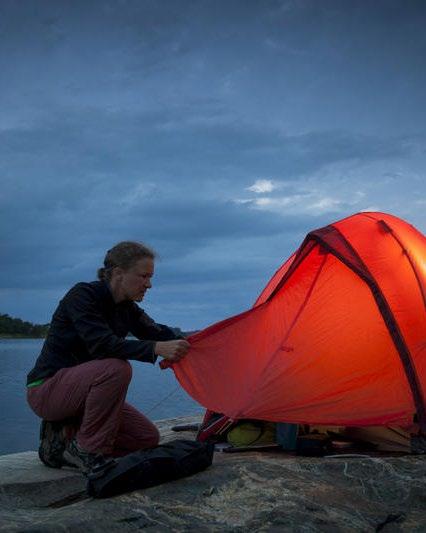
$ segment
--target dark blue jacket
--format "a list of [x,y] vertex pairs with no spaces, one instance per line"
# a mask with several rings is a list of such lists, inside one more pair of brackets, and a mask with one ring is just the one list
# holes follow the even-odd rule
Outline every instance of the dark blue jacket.
[[[53,315],[48,334],[35,366],[27,376],[27,384],[42,378],[50,377],[62,368],[71,367],[95,359],[109,358],[132,359],[146,362],[155,363],[157,357],[154,353],[155,342],[181,338],[169,327],[156,323],[132,301],[114,302],[108,283],[103,281],[95,281],[90,283],[77,283],[62,299]],[[141,340],[125,339],[129,333]]]

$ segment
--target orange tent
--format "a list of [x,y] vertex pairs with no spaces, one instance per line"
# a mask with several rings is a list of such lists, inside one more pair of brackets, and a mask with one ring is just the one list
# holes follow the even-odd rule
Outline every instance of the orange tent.
[[179,382],[194,399],[210,410],[224,414],[233,419],[248,418],[296,423],[361,426],[374,425],[411,425],[416,414],[422,431],[426,433],[426,238],[411,225],[393,216],[374,211],[354,215],[309,233],[298,250],[279,268],[250,310],[213,325],[189,338],[192,346],[187,357],[172,366]]

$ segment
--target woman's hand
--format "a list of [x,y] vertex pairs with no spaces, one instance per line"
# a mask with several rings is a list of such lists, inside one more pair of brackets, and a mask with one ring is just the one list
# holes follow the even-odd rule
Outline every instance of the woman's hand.
[[172,362],[177,362],[185,356],[189,349],[190,345],[187,341],[182,339],[166,341],[161,342],[161,341],[155,343],[154,353]]

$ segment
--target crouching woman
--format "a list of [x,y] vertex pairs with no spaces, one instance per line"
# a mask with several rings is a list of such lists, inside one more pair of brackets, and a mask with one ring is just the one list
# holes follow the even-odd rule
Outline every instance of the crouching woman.
[[[128,359],[154,364],[159,356],[174,362],[185,356],[190,345],[167,326],[155,323],[136,303],[142,301],[151,284],[154,268],[155,253],[141,243],[124,241],[115,246],[105,255],[104,266],[98,270],[98,281],[77,283],[62,299],[52,317],[49,332],[38,358],[27,379],[27,399],[32,410],[42,419],[39,454],[41,460],[48,466],[60,467],[69,463],[87,472],[97,462],[108,456],[118,456],[157,445],[159,441],[159,432],[153,423],[134,407],[125,401],[133,370]],[[130,332],[137,340],[126,339]]]

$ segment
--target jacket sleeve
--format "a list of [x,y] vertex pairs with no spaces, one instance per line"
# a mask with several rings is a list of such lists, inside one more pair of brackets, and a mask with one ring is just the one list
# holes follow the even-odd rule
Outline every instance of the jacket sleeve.
[[157,357],[154,353],[155,342],[151,340],[130,340],[117,336],[111,328],[103,316],[98,302],[91,288],[82,286],[76,286],[69,292],[64,301],[67,311],[68,316],[73,324],[78,335],[85,344],[90,355],[95,359],[99,359],[113,357],[124,359],[132,359],[147,362],[155,363]]
[[131,308],[131,325],[130,330],[133,335],[140,339],[148,339],[154,341],[166,341],[179,339],[183,339],[184,337],[178,334],[171,328],[165,325],[157,323],[142,310],[137,304],[133,302]]

